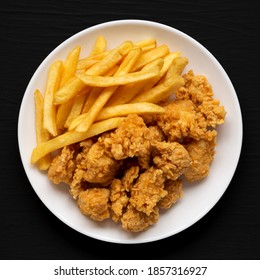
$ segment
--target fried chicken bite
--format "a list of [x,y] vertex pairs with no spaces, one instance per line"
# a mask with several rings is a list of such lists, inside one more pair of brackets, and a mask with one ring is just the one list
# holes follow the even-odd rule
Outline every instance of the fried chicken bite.
[[85,190],[88,184],[84,178],[85,171],[84,167],[85,163],[85,158],[90,148],[93,144],[93,142],[91,139],[87,139],[87,140],[80,142],[79,145],[81,147],[81,151],[77,154],[76,161],[77,164],[74,173],[72,181],[70,184],[70,193],[74,199],[78,199],[77,198],[80,193],[81,192]]
[[166,179],[175,180],[179,178],[189,167],[192,161],[188,152],[183,145],[176,142],[155,142],[152,144],[153,150],[153,162],[155,167],[162,170],[164,175]]
[[161,199],[167,195],[167,191],[164,188],[165,177],[162,170],[151,167],[139,176],[136,182],[133,186],[131,192],[131,196],[129,202],[135,209],[144,213],[149,216],[154,210],[154,208]]
[[110,187],[111,193],[110,197],[111,205],[111,213],[112,219],[114,222],[118,222],[121,218],[127,205],[129,201],[129,197],[128,197],[126,189],[124,188],[121,180],[119,179],[114,179]]
[[77,146],[75,145],[70,145],[72,146],[67,146],[62,149],[60,153],[60,154],[53,158],[53,159],[49,168],[48,173],[48,177],[54,184],[58,184],[62,182],[69,184],[72,182],[73,175],[76,167],[76,162],[75,158],[77,153]]
[[170,142],[178,141],[182,141],[182,138],[188,137],[193,138],[197,140],[202,139],[206,139],[211,140],[216,134],[216,130],[209,130],[205,119],[202,114],[197,112],[194,103],[190,100],[175,100],[170,103],[166,106],[166,113],[156,116],[157,124],[162,130],[165,135]]
[[167,180],[165,183],[164,189],[167,191],[167,195],[159,201],[158,205],[160,208],[167,209],[169,208],[179,200],[183,195],[183,183],[181,179],[179,177],[179,179],[172,181],[174,180]]
[[[121,161],[118,161],[111,157],[105,152],[104,146],[101,142],[97,142],[92,145],[85,157],[84,162],[84,166],[81,162],[81,166],[85,170],[84,179],[89,182],[102,184],[103,185],[109,185],[114,178],[121,164]],[[81,167],[78,166],[77,169]]]
[[110,217],[110,212],[109,210],[110,206],[109,199],[110,193],[109,189],[105,188],[89,188],[84,191],[80,192],[79,196],[78,197],[77,203],[81,211],[84,215],[88,216],[92,219],[98,221],[102,221]]
[[115,131],[114,133],[111,133],[111,136],[104,139],[104,144],[107,151],[109,151],[116,160],[127,159],[125,158],[137,156],[147,152],[146,151],[149,146],[149,144],[146,139],[146,135],[148,135],[149,131],[144,122],[143,123],[143,119],[135,114],[131,114],[125,118]]
[[76,199],[80,192],[85,189],[88,183],[96,183],[101,184],[105,186],[110,184],[114,178],[121,164],[121,161],[118,161],[106,154],[104,147],[101,142],[97,142],[82,150],[82,152],[78,154],[77,159],[78,163],[74,174],[70,189],[72,196]]
[[114,133],[111,133],[110,137],[106,137],[102,138],[106,151],[110,155],[115,159],[118,160],[129,158],[137,157],[140,165],[144,169],[148,169],[150,166],[151,154],[150,150],[151,146],[151,142],[155,140],[160,141],[165,137],[159,127],[153,126],[147,127],[144,122],[143,118],[135,114],[129,114],[122,122],[115,131]]
[[157,222],[159,218],[159,211],[158,207],[155,207],[149,216],[144,213],[137,210],[130,204],[129,203],[126,211],[123,215],[121,219],[122,227],[124,230],[134,232],[138,232],[146,230],[152,225],[156,223],[158,223]]
[[183,75],[184,80],[186,84],[178,90],[176,94],[177,99],[187,100],[191,100],[195,105],[198,112],[200,112],[205,119],[207,126],[215,127],[223,123],[225,118],[226,113],[224,107],[220,105],[220,101],[213,98],[214,93],[211,86],[208,81],[206,77],[201,75],[195,75],[191,69],[188,73]]
[[113,221],[118,222],[121,218],[129,201],[129,194],[131,190],[135,180],[138,178],[139,174],[139,166],[133,166],[126,170],[124,175],[121,180],[119,179],[114,179],[110,187],[111,193],[110,197],[112,217]]
[[210,165],[214,157],[214,149],[216,144],[216,140],[215,138],[211,141],[204,140],[202,139],[197,141],[195,140],[192,141],[185,146],[192,160],[192,164],[191,165],[184,174],[186,179],[191,182],[203,179],[204,178],[208,175],[210,169]]

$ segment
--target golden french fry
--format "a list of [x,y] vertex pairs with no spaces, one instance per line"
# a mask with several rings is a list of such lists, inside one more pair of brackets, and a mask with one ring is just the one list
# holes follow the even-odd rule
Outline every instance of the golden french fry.
[[[91,125],[95,120],[96,117],[100,111],[115,91],[117,89],[117,85],[113,85],[104,89],[102,92],[95,101],[94,103],[86,114],[86,116],[83,120],[81,116],[81,121],[78,125],[78,120],[76,119],[74,120],[68,130],[75,129],[78,131],[87,131]],[[139,48],[134,48],[129,52],[113,77],[110,77],[106,76],[103,78],[113,78],[122,77],[127,74],[126,73],[130,72],[132,68],[135,64],[139,57],[141,53],[141,49]]]
[[111,130],[119,126],[119,125],[125,117],[118,117],[116,118],[110,118],[110,119],[98,122],[92,125],[89,130],[85,132],[69,131],[50,140],[46,142],[40,144],[34,148],[31,157],[31,163],[34,164],[40,160],[44,156],[56,150],[75,143],[82,141],[86,139],[100,134],[101,133]]
[[105,51],[106,47],[106,40],[103,36],[99,35],[96,40],[95,44],[90,54],[90,56],[91,56],[103,53]]
[[[151,80],[157,79],[157,75],[156,77],[146,80],[134,83],[132,83],[120,86],[106,104],[106,107],[111,106],[127,103],[133,99],[143,88],[145,85],[149,84]],[[147,64],[143,67],[141,71],[143,72],[147,70],[151,69],[156,66],[160,68],[162,68],[164,64],[164,62],[163,58],[159,58]]]
[[161,57],[162,58],[169,54],[170,52],[168,46],[163,44],[163,45],[160,46],[149,51],[144,53],[137,62],[132,71],[137,71],[141,69],[148,63],[156,59]]
[[[96,59],[87,57],[88,58],[86,58],[79,60],[78,64],[77,65],[77,70],[84,70],[82,71],[86,70],[91,67],[95,64],[101,60],[101,57],[100,59]],[[103,54],[103,57],[105,57],[105,54]]]
[[[160,72],[160,75],[157,77],[153,78],[147,83],[145,85],[142,89],[144,91],[146,91],[150,89],[159,82],[159,81],[165,74],[168,70],[172,63],[175,58],[180,56],[180,52],[173,52],[169,54],[163,59],[164,62]],[[145,68],[150,65],[147,65],[143,68]],[[152,64],[151,62],[150,64]]]
[[51,65],[49,70],[48,77],[44,94],[44,103],[43,120],[44,128],[52,134],[50,135],[56,136],[57,134],[56,117],[56,107],[53,101],[54,101],[54,96],[59,86],[60,79],[62,71],[62,67],[63,65],[62,61],[56,61]]
[[156,46],[157,43],[155,38],[148,38],[150,39],[145,39],[134,43],[134,47],[135,46],[142,48],[149,46]]
[[[120,45],[113,49],[99,54],[89,56],[80,60],[79,61],[77,67],[78,70],[82,70],[89,67],[90,62],[88,61],[95,61],[97,62],[103,60],[107,55],[111,53],[118,52],[123,56],[125,56],[133,47],[133,43],[130,41],[125,41]],[[95,64],[94,62],[93,64]]]
[[74,101],[70,112],[64,125],[65,128],[68,128],[70,126],[74,119],[76,119],[81,113],[83,109],[85,101],[87,97],[88,92],[85,93],[87,94],[77,95],[74,99]]
[[74,76],[77,69],[77,65],[80,53],[81,48],[78,46],[71,50],[67,56],[63,66],[63,69],[60,82],[59,88],[62,88],[68,80]]
[[151,103],[144,102],[140,103],[122,104],[119,105],[107,107],[103,108],[98,115],[95,120],[95,121],[99,121],[115,117],[126,116],[129,114],[158,114],[165,113],[165,109],[162,107],[158,105]]
[[141,71],[130,73],[120,76],[115,76],[111,77],[105,76],[95,76],[83,74],[77,74],[77,77],[83,81],[86,85],[94,87],[107,87],[123,85],[141,81],[147,80],[160,74],[160,67],[157,66],[147,71]]
[[181,75],[182,72],[188,62],[187,58],[183,57],[178,57],[173,60],[173,61],[166,74],[165,79],[160,82],[159,84],[152,88],[146,91],[142,92],[132,100],[131,99],[131,103],[144,102],[158,103],[159,102],[168,98],[170,94],[174,92],[180,87],[184,85],[184,81]]
[[174,59],[166,74],[164,83],[166,87],[167,86],[171,84],[172,84],[172,79],[173,77],[181,75],[184,69],[188,63],[188,59],[185,57],[181,57],[181,56]]
[[65,126],[64,126],[67,119],[71,111],[74,100],[75,99],[72,99],[67,102],[63,104],[59,105],[58,109],[57,110],[56,118],[57,128],[59,133],[64,131]]
[[[54,99],[55,104],[62,104],[66,102],[72,98],[80,92],[86,87],[85,83],[81,81],[78,77],[75,76],[66,83],[65,86],[58,91],[55,96]],[[119,50],[116,50],[109,52],[102,60],[98,62],[90,68],[85,72],[88,75],[102,75],[108,71],[115,66],[122,57],[122,56],[119,52]],[[129,47],[129,44],[127,44],[127,47]]]
[[[40,91],[39,90],[35,90],[34,94],[35,108],[35,121],[36,137],[36,141],[37,145],[44,142],[48,141],[51,137],[50,133],[46,130],[44,129],[43,124],[43,106],[44,100]],[[45,156],[41,158],[38,162],[38,168],[41,170],[47,170],[49,167],[52,159],[50,154],[46,154]]]

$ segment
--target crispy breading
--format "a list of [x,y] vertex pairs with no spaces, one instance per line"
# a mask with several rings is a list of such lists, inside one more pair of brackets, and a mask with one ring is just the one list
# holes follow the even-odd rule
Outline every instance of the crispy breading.
[[143,231],[148,229],[148,227],[158,222],[159,216],[159,211],[158,207],[155,207],[149,216],[144,213],[139,211],[134,208],[129,204],[126,211],[123,215],[121,220],[122,224],[122,228],[127,231],[136,232],[138,232]]
[[210,165],[214,157],[214,153],[215,153],[214,149],[216,144],[216,140],[214,139],[211,141],[207,141],[202,139],[197,141],[194,140],[187,144],[186,148],[192,160],[192,164],[184,174],[186,179],[191,182],[203,179],[204,178],[208,175],[210,169]]
[[132,187],[130,200],[129,201],[132,206],[137,210],[142,212],[149,216],[153,211],[154,208],[161,199],[167,195],[167,191],[164,190],[164,186],[165,178],[162,170],[152,167],[140,175],[137,181],[133,187]]
[[215,127],[223,123],[225,118],[226,112],[223,106],[220,105],[220,101],[213,98],[214,93],[213,92],[212,87],[209,83],[206,77],[202,75],[196,75],[196,77],[191,69],[188,73],[183,75],[184,80],[186,84],[178,90],[176,94],[176,98],[179,99],[191,100],[195,105],[198,112],[200,112],[205,119],[207,126]]
[[114,222],[118,222],[120,220],[127,205],[129,200],[126,189],[124,188],[121,180],[119,179],[114,179],[110,187],[111,193],[110,197],[111,205],[112,218]]
[[48,171],[48,177],[54,184],[58,184],[62,182],[63,182],[67,184],[71,184],[73,176],[76,166],[75,156],[76,154],[76,145],[71,145],[73,146],[67,146],[62,149],[59,155],[55,156],[52,161]]
[[124,175],[122,179],[114,179],[110,187],[111,191],[110,199],[111,203],[111,205],[112,219],[116,222],[118,222],[121,218],[129,201],[129,194],[131,190],[135,180],[138,178],[139,174],[139,166],[133,166],[126,170]]
[[76,200],[78,194],[85,189],[81,187],[89,183],[96,183],[104,185],[109,185],[114,178],[120,166],[121,162],[116,160],[105,153],[104,147],[101,142],[96,142],[90,146],[90,148],[83,149],[81,153],[78,154],[77,159],[78,163],[75,171],[71,185],[71,193]]
[[183,138],[188,137],[193,138],[197,140],[202,139],[206,139],[211,140],[216,134],[215,130],[208,129],[206,121],[202,114],[196,111],[196,107],[192,101],[183,99],[184,100],[175,100],[166,106],[166,113],[161,115],[155,116],[158,125],[166,136],[168,140],[172,142],[177,141],[181,141]]
[[109,202],[110,190],[106,188],[91,188],[84,191],[80,192],[77,202],[80,209],[83,214],[88,216],[92,219],[98,221],[102,221],[110,217],[110,213],[109,209],[110,205]]
[[152,144],[153,148],[153,162],[155,167],[162,170],[164,175],[166,179],[176,180],[186,171],[191,164],[191,159],[188,152],[183,145],[176,142],[167,142],[155,142]]
[[183,183],[181,179],[179,177],[179,179],[172,181],[174,180],[167,180],[165,183],[165,187],[163,188],[167,191],[167,195],[159,201],[158,205],[160,208],[167,209],[169,208],[179,200],[183,195]]

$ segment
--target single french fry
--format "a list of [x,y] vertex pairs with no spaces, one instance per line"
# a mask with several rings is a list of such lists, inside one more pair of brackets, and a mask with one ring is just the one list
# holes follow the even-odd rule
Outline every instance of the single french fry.
[[77,74],[77,77],[83,81],[86,85],[94,87],[107,87],[123,85],[141,81],[147,80],[160,74],[160,68],[157,66],[152,69],[145,71],[141,71],[125,74],[125,75],[109,77],[107,76],[95,76],[83,74]]
[[[86,114],[86,116],[78,125],[78,121],[77,119],[73,122],[69,128],[69,130],[74,129],[78,131],[87,131],[91,125],[95,120],[96,117],[101,110],[117,88],[117,85],[115,84],[104,89],[102,92],[95,101],[94,103]],[[117,78],[122,77],[127,74],[126,73],[130,72],[134,64],[135,64],[141,53],[141,49],[139,48],[134,48],[129,52],[113,77],[110,77],[106,76],[102,78]],[[81,115],[80,118],[82,118]]]
[[150,39],[145,39],[134,43],[134,47],[135,46],[142,48],[149,46],[156,46],[157,44],[157,43],[155,38],[148,38]]
[[176,58],[172,61],[172,63],[167,72],[165,77],[165,81],[164,82],[165,86],[167,86],[170,84],[172,84],[172,79],[174,76],[178,76],[181,75],[184,69],[188,63],[188,59],[185,57],[181,56]]
[[157,47],[157,44],[156,39],[152,38],[148,39],[147,39],[139,41],[134,43],[134,46],[139,47],[142,49],[142,53],[144,53],[153,49]]
[[53,136],[57,136],[56,115],[56,107],[53,101],[54,101],[54,96],[59,86],[59,84],[61,76],[63,63],[61,63],[63,62],[58,60],[51,65],[49,70],[48,77],[44,94],[43,124],[45,129]]
[[148,63],[156,59],[161,57],[162,58],[169,54],[170,52],[170,51],[168,46],[163,44],[163,45],[160,46],[153,49],[149,51],[144,53],[137,62],[132,71],[137,71],[141,69]]
[[81,70],[85,71],[100,61],[101,60],[93,59],[87,59],[85,60],[81,60],[77,65],[77,70]]
[[89,130],[85,132],[69,131],[63,134],[51,139],[48,141],[40,144],[34,148],[31,157],[31,163],[34,164],[40,160],[44,156],[56,150],[72,144],[77,143],[84,140],[102,133],[113,129],[119,126],[122,121],[125,117],[118,117],[116,118],[110,118],[110,119],[98,122],[92,125]]
[[105,88],[99,87],[94,87],[89,94],[90,95],[88,95],[83,108],[82,113],[87,113],[94,103],[95,101],[104,89]]
[[[51,137],[50,133],[43,127],[43,106],[44,100],[40,91],[39,90],[35,90],[34,94],[35,108],[35,121],[36,137],[36,141],[37,145],[38,145],[49,140]],[[38,168],[41,170],[46,170],[49,168],[52,159],[51,154],[46,154],[45,156],[41,158],[38,162]]]
[[103,53],[105,51],[106,47],[106,40],[103,36],[99,35],[96,40],[95,44],[90,54],[90,56],[91,56]]
[[126,116],[129,114],[160,114],[165,112],[165,108],[161,107],[161,106],[151,103],[144,102],[142,103],[122,104],[114,106],[106,107],[102,109],[96,118],[95,121],[99,121],[115,117]]
[[74,99],[74,101],[72,105],[71,110],[68,116],[64,125],[65,128],[69,128],[69,127],[75,118],[76,119],[81,113],[86,99],[86,95],[82,95],[84,94],[80,95],[77,95]]
[[60,83],[59,88],[62,88],[68,80],[72,78],[75,75],[77,68],[78,61],[81,49],[79,46],[77,46],[71,50],[67,56],[65,61],[63,65],[63,71],[62,71]]
[[74,100],[75,99],[72,99],[67,102],[63,104],[59,105],[58,110],[57,108],[56,121],[57,125],[58,133],[59,134],[63,133],[63,131],[65,128],[65,123],[71,111]]

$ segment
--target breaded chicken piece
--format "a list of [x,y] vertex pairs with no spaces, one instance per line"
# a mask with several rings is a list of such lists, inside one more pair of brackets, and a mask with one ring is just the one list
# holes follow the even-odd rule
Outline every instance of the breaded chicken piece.
[[150,148],[150,144],[147,138],[149,134],[149,130],[146,126],[142,118],[135,114],[131,114],[123,120],[114,133],[111,133],[111,137],[104,138],[104,143],[106,150],[110,152],[116,160],[124,159],[130,157],[139,156],[148,152],[146,150]]
[[48,173],[48,177],[54,184],[58,184],[62,182],[69,184],[72,182],[73,175],[76,167],[76,163],[75,159],[76,153],[76,145],[70,145],[72,146],[67,146],[62,149],[60,154],[53,158],[53,159],[49,168]]
[[161,128],[163,132],[166,136],[168,140],[172,142],[176,141],[180,141],[182,138],[187,137],[193,138],[197,140],[202,139],[206,139],[211,140],[216,134],[216,130],[208,130],[207,123],[205,119],[202,114],[197,112],[196,107],[192,101],[183,99],[184,100],[175,100],[166,106],[166,113],[156,116],[155,117],[157,121],[157,125]]
[[77,165],[74,172],[73,179],[70,185],[70,193],[75,200],[78,197],[79,193],[85,190],[88,184],[85,180],[84,177],[85,169],[80,167],[84,166],[85,160],[85,158],[90,148],[93,144],[93,142],[91,139],[87,139],[87,140],[80,142],[79,145],[81,148],[81,152],[79,152],[76,158],[76,161]]
[[103,146],[101,142],[97,142],[92,145],[85,157],[84,162],[78,165],[77,169],[82,168],[85,170],[84,177],[85,180],[92,183],[98,183],[104,185],[109,185],[114,178],[122,162],[116,160],[105,153],[104,144]]
[[155,167],[161,169],[166,179],[175,180],[179,178],[189,167],[192,161],[188,152],[183,145],[176,142],[155,142],[152,144],[153,150],[153,162]]
[[208,175],[210,167],[210,165],[214,157],[214,149],[216,144],[216,140],[214,139],[211,141],[202,140],[196,141],[194,140],[190,142],[190,143],[186,145],[186,148],[192,160],[192,163],[188,170],[184,173],[186,179],[191,182],[203,179],[204,178]]
[[129,201],[132,206],[137,210],[142,212],[149,216],[154,210],[154,208],[161,199],[167,195],[167,191],[164,188],[165,177],[162,170],[151,167],[139,176],[138,180],[132,188],[131,192],[131,196]]
[[133,166],[126,170],[124,175],[122,179],[114,179],[110,187],[111,192],[110,199],[111,203],[112,219],[116,222],[118,222],[121,218],[129,201],[129,193],[131,190],[135,180],[138,178],[139,172],[139,166]]
[[200,112],[205,119],[207,126],[215,127],[223,123],[225,118],[226,113],[224,107],[220,105],[220,101],[213,98],[214,93],[211,86],[208,82],[207,77],[200,75],[196,75],[196,77],[191,69],[188,73],[183,75],[184,80],[186,84],[178,90],[176,94],[176,99],[182,99],[191,100],[194,104],[198,112]]
[[96,183],[104,185],[109,185],[114,178],[122,162],[116,160],[105,153],[104,147],[101,142],[96,142],[87,149],[83,149],[81,153],[77,157],[78,164],[74,174],[72,183],[71,184],[71,193],[75,200],[78,195],[82,190],[82,185],[84,188],[84,184],[91,183]]
[[164,189],[167,191],[167,195],[159,201],[158,205],[160,208],[167,209],[169,208],[179,200],[183,195],[183,183],[181,179],[180,178],[174,181],[172,180],[167,180],[165,183]]
[[107,153],[117,160],[136,157],[138,158],[139,164],[142,168],[147,169],[150,167],[151,154],[150,151],[151,146],[151,142],[155,140],[160,141],[164,136],[160,129],[155,126],[147,127],[142,118],[135,114],[131,114],[125,118],[115,131],[114,133],[111,133],[110,137],[106,137],[102,138]]
[[114,222],[118,222],[121,218],[126,207],[129,201],[129,196],[128,198],[127,192],[123,186],[122,181],[119,179],[114,179],[110,187],[111,192],[110,196],[111,206],[111,215]]
[[110,213],[109,208],[110,208],[109,199],[110,193],[109,189],[105,188],[90,188],[80,193],[78,197],[77,203],[80,209],[83,214],[88,216],[92,219],[98,221],[102,221],[110,217]]
[[127,231],[136,232],[144,231],[157,222],[159,218],[159,211],[158,207],[155,207],[149,216],[144,213],[137,210],[132,206],[129,204],[126,211],[123,215],[121,220],[122,224],[122,228]]
[[122,179],[122,184],[125,190],[129,192],[130,191],[131,191],[133,185],[136,179],[138,178],[140,169],[139,166],[133,166],[126,170],[124,175]]

